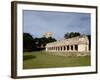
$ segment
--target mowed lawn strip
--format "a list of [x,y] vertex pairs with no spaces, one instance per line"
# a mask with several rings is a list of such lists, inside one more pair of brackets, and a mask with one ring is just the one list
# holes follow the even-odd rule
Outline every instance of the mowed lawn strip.
[[[36,51],[32,52],[24,52],[23,59],[23,69],[27,69],[42,68],[47,68],[62,67],[68,67],[83,66],[90,66],[90,56],[57,56],[56,54],[56,56],[48,54],[47,52],[43,51]],[[53,54],[52,52],[51,54]]]

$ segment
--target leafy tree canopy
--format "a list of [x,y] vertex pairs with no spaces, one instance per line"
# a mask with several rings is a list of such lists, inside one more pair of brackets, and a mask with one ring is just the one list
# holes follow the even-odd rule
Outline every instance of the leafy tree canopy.
[[82,35],[78,32],[71,32],[69,33],[64,34],[64,38],[66,39],[78,36]]
[[33,38],[31,34],[27,33],[23,33],[23,50],[26,51],[32,51],[33,47],[34,42],[33,44]]
[[45,45],[48,43],[56,41],[56,39],[51,37],[47,38],[46,37],[36,38],[38,37],[34,38],[33,38],[31,34],[27,33],[23,33],[23,50],[26,51],[33,51],[31,50],[35,51],[33,50],[38,50],[42,48],[45,48]]

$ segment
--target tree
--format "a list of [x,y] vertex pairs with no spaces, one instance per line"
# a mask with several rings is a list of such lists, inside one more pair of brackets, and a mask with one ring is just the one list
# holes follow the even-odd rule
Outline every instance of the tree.
[[41,40],[39,41],[41,41],[43,46],[44,46],[48,43],[57,41],[56,40],[56,39],[51,37],[45,38],[47,37],[43,37],[39,39]]
[[71,33],[66,33],[64,36],[65,40],[66,39],[74,37],[82,35],[78,32],[69,32]]
[[32,51],[33,49],[34,46],[35,48],[35,44],[33,40],[34,40],[31,34],[27,33],[23,33],[23,50],[26,51]]
[[26,51],[32,51],[43,50],[44,49],[46,44],[52,42],[56,41],[56,39],[51,37],[47,38],[45,37],[37,38],[33,38],[31,34],[27,33],[23,33],[23,50]]
[[51,37],[47,38],[48,39],[48,43],[58,41],[54,38]]
[[43,37],[39,38],[34,38],[34,42],[36,47],[36,50],[41,50],[45,48],[46,44],[52,42],[56,41],[56,39],[51,37],[47,38],[46,37]]

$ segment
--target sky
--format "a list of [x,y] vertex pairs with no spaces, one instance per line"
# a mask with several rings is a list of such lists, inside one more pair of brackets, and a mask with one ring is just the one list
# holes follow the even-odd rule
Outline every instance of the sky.
[[91,14],[89,13],[82,13],[68,12],[64,12],[48,11],[41,11],[27,10],[23,10],[23,32],[25,33],[29,33],[34,37],[42,37],[45,32],[52,32],[53,34],[53,36],[52,37],[58,40],[63,39],[64,39],[64,34],[70,32],[78,32],[82,34],[86,34],[87,35],[91,33],[90,29],[91,25],[90,26],[91,20],[90,22],[91,18]]

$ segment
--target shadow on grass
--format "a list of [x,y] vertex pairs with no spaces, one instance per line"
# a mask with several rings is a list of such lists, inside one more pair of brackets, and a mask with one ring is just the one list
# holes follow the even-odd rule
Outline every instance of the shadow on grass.
[[23,60],[27,60],[36,58],[36,56],[32,55],[24,55],[23,58]]

